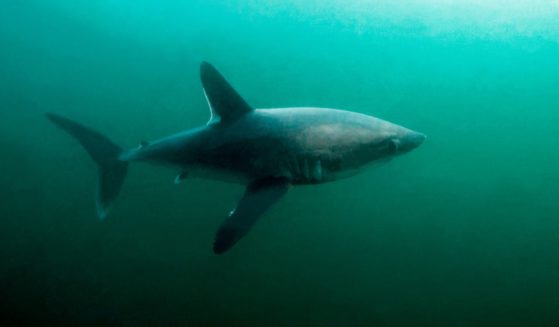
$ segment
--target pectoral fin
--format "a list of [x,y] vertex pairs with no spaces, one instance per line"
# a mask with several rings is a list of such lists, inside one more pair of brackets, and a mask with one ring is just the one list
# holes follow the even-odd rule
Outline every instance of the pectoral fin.
[[242,238],[250,229],[262,214],[285,194],[290,186],[286,178],[271,178],[270,179],[260,180],[253,182],[247,186],[244,196],[239,202],[235,209],[229,215],[229,216],[220,227],[215,238],[213,249],[216,254],[220,254],[228,250]]

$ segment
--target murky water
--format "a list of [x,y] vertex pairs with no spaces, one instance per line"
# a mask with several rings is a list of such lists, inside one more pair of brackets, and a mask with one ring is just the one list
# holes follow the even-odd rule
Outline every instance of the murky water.
[[[0,199],[0,304],[2,325],[232,326],[558,326],[559,320],[559,143],[557,135],[559,119],[559,3],[555,1],[351,1],[240,1],[223,5],[220,1],[28,1],[4,1],[0,6]],[[342,108],[383,118],[428,134],[428,140],[417,150],[358,176],[330,184],[293,188],[232,251],[218,257],[210,251],[215,231],[243,193],[243,186],[195,179],[174,186],[176,171],[148,165],[133,165],[111,216],[100,222],[95,215],[95,166],[75,141],[51,125],[42,114],[56,112],[96,128],[126,147],[207,123],[209,115],[197,72],[202,59],[212,62],[254,107],[312,106]]]

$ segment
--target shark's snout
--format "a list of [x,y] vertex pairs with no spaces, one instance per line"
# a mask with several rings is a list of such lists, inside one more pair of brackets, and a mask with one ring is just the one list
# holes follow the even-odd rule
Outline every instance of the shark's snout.
[[400,138],[400,143],[398,149],[399,151],[403,152],[407,152],[412,150],[418,147],[425,141],[426,137],[427,136],[423,134],[418,132],[413,131],[409,131],[401,140]]

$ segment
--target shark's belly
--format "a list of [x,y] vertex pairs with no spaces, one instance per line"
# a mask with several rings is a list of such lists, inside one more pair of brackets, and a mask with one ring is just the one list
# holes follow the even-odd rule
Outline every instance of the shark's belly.
[[293,184],[316,184],[330,182],[338,179],[342,176],[338,161],[322,155],[314,154],[312,155],[294,155],[287,158],[289,159],[283,162],[279,170],[281,174],[291,180]]
[[317,184],[329,182],[354,175],[360,171],[356,169],[344,169],[341,159],[334,155],[319,153],[301,153],[284,149],[280,152],[271,150],[255,153],[245,148],[243,155],[227,155],[226,151],[220,150],[220,157],[211,159],[204,163],[189,168],[189,176],[197,177],[235,183],[245,184],[251,181],[261,179],[283,177],[287,179],[294,185]]

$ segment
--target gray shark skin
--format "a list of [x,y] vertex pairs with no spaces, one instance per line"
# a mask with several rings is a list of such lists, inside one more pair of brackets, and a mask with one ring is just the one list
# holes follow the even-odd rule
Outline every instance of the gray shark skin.
[[99,217],[104,218],[108,209],[118,195],[125,176],[129,162],[152,162],[176,168],[178,172],[175,182],[196,177],[239,183],[247,185],[244,195],[217,232],[213,248],[215,253],[220,254],[230,249],[246,234],[265,211],[286,194],[291,185],[304,185],[330,182],[356,174],[371,164],[387,160],[415,149],[426,139],[424,135],[401,126],[370,116],[342,110],[321,108],[298,108],[254,109],[234,90],[220,73],[210,63],[202,62],[200,69],[200,76],[211,113],[210,121],[204,126],[186,131],[150,142],[142,142],[138,148],[124,150],[102,135],[80,124],[55,114],[48,113],[47,118],[77,139],[99,166],[99,181],[97,195],[97,209]]

